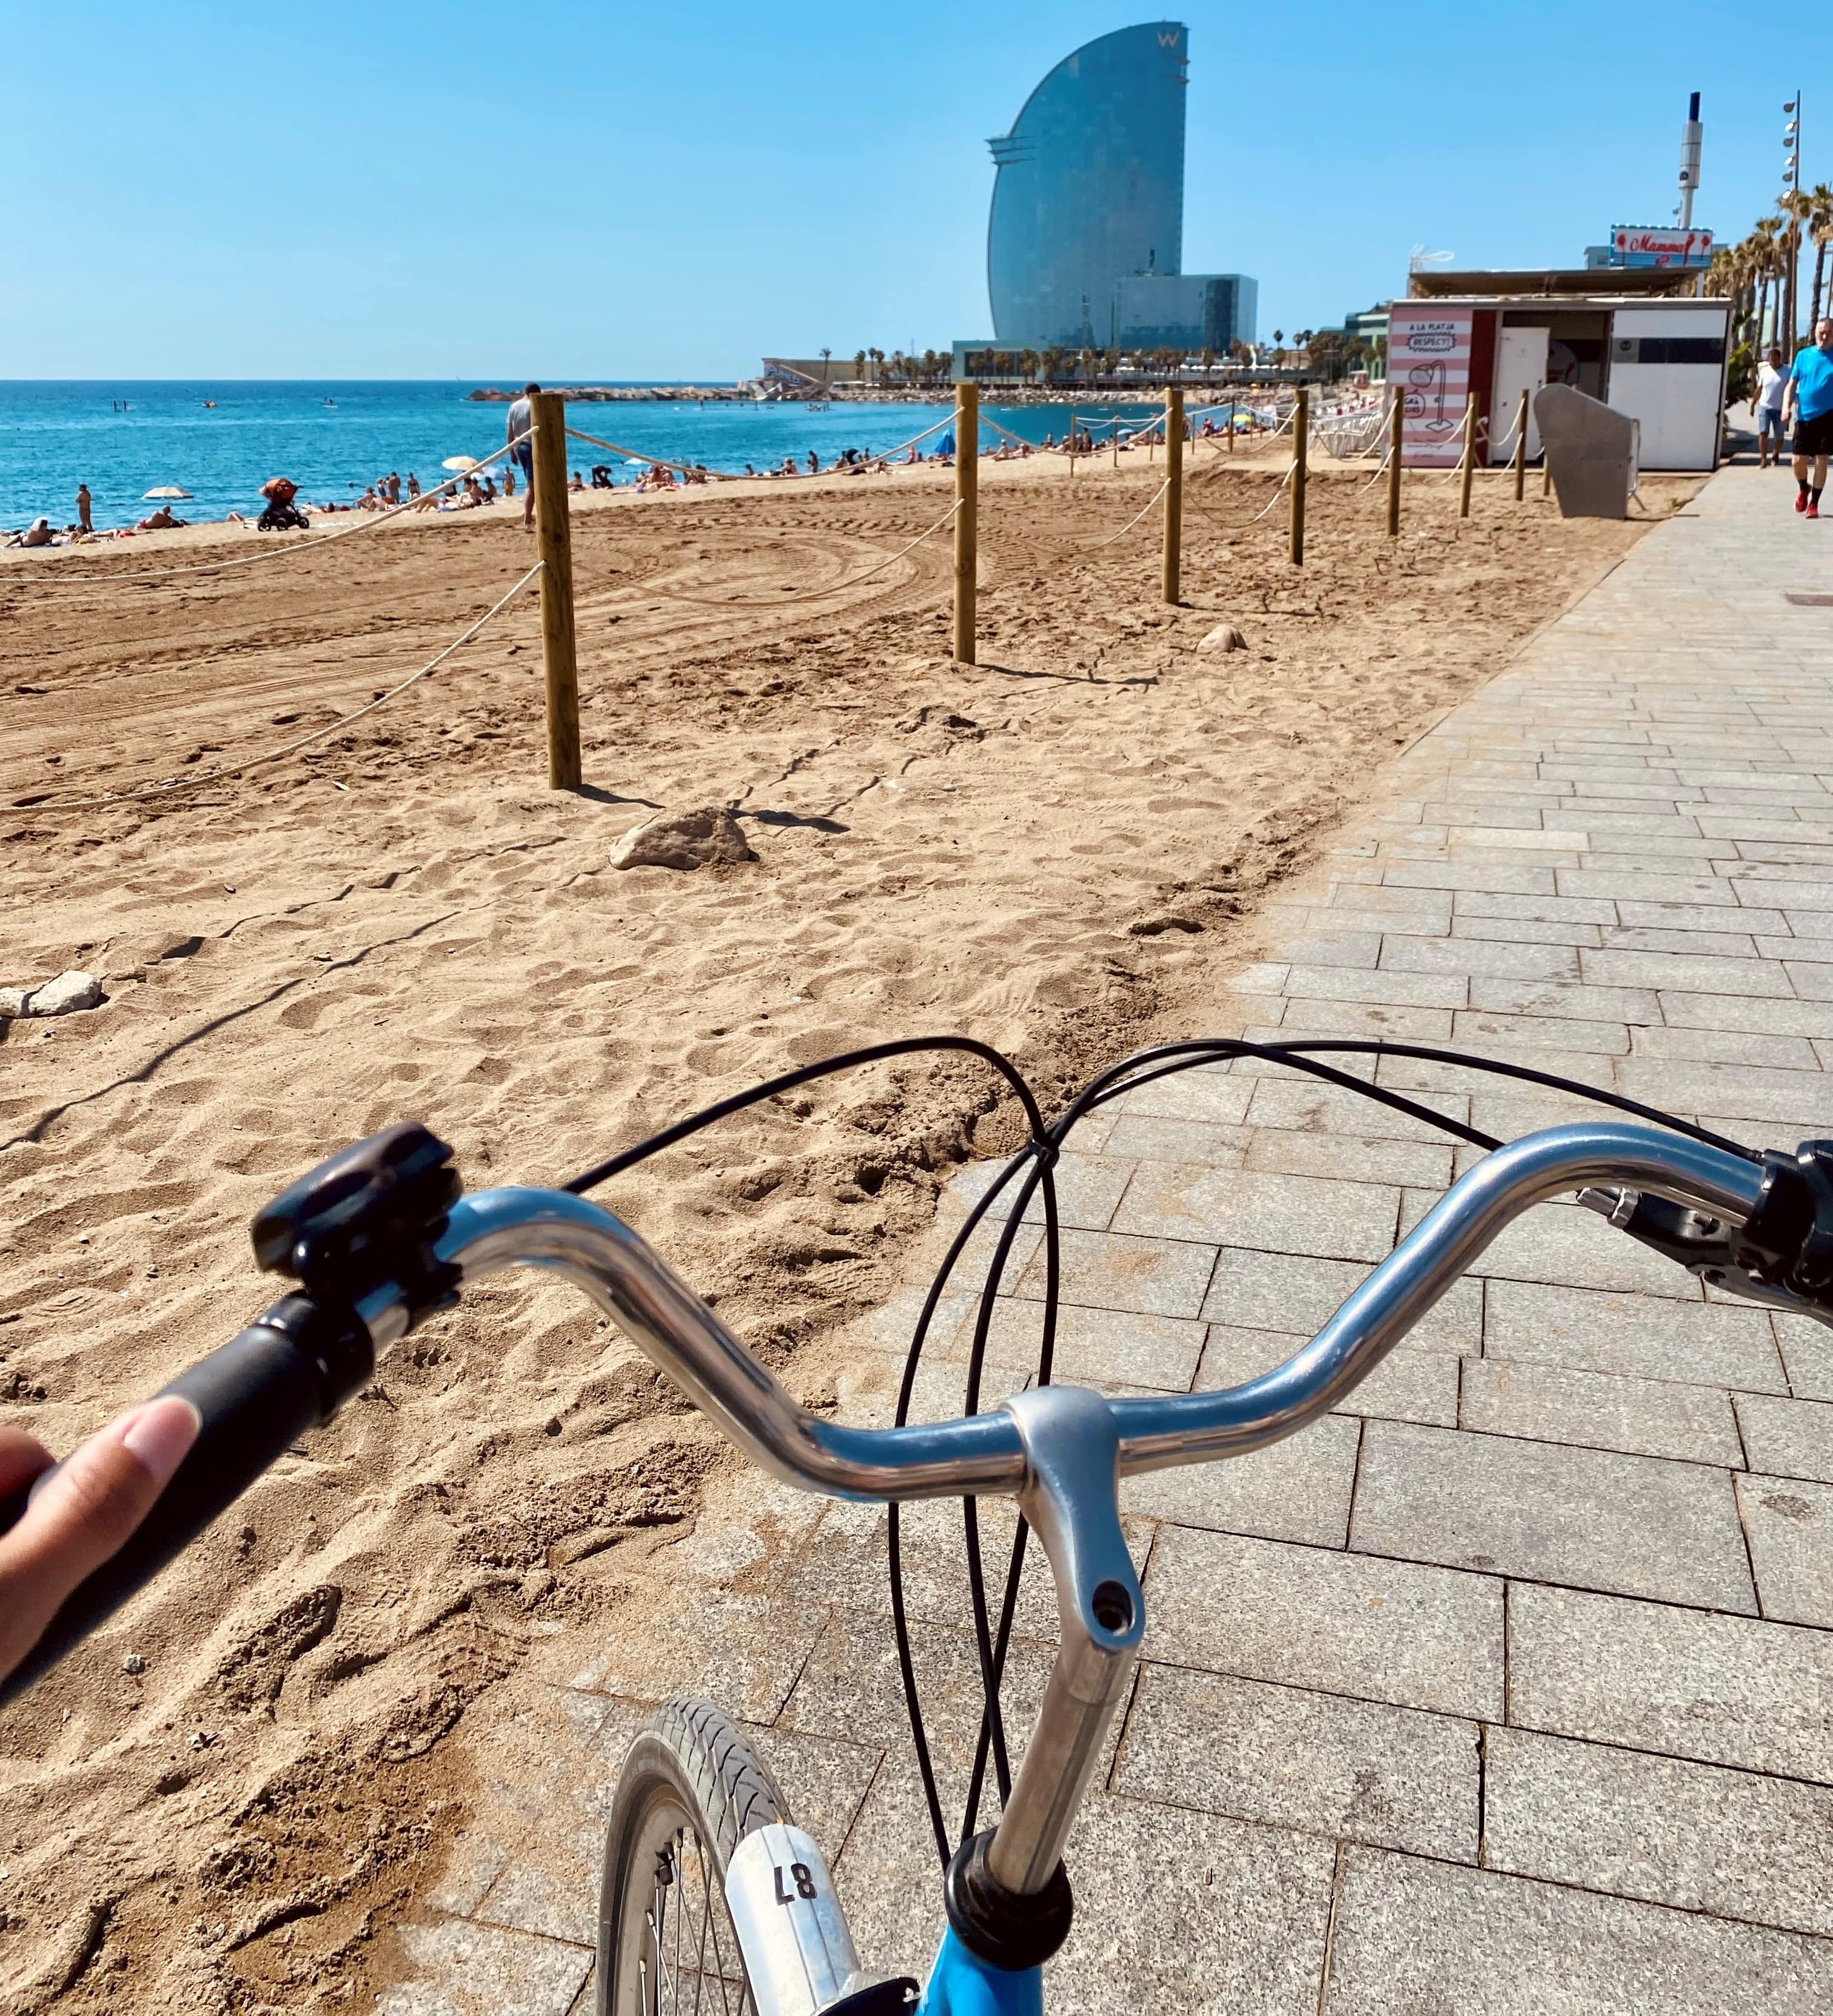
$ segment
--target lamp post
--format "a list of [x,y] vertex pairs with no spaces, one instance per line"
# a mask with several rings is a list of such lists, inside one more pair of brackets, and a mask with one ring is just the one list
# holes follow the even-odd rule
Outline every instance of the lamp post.
[[1784,159],[1783,191],[1778,200],[1788,218],[1783,292],[1785,333],[1784,360],[1793,357],[1798,342],[1798,301],[1799,239],[1800,132],[1802,94],[1799,86],[1793,98],[1783,105],[1787,122],[1783,131]]

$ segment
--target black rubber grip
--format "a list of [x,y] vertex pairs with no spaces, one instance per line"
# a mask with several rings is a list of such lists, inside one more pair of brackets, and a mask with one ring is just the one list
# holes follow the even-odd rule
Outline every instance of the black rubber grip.
[[[83,1582],[64,1603],[27,1658],[0,1686],[0,1704],[13,1699],[146,1584],[208,1527],[275,1460],[333,1412],[345,1393],[327,1389],[320,1312],[307,1297],[288,1296],[254,1324],[175,1379],[161,1392],[190,1399],[201,1417],[200,1435],[144,1521],[120,1550]],[[346,1326],[337,1331],[347,1341]]]

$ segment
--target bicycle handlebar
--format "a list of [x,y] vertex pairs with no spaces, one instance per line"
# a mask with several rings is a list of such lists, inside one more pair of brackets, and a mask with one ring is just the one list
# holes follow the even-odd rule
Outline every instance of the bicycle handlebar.
[[[155,1575],[306,1430],[326,1420],[371,1374],[374,1355],[472,1281],[512,1265],[535,1265],[569,1278],[613,1318],[751,1459],[787,1481],[837,1498],[892,1499],[1023,1492],[1027,1481],[1026,1445],[1007,1409],[938,1424],[861,1430],[809,1414],[635,1233],[610,1214],[568,1192],[506,1187],[452,1198],[430,1155],[425,1130],[396,1129],[325,1164],[256,1221],[262,1263],[301,1274],[308,1292],[286,1297],[256,1323],[165,1388],[193,1399],[203,1420],[200,1438],[134,1539],[72,1596],[31,1656],[0,1688],[8,1701]],[[1765,1169],[1709,1145],[1641,1126],[1605,1122],[1544,1130],[1497,1150],[1458,1182],[1309,1341],[1276,1370],[1224,1391],[1110,1401],[1123,1474],[1242,1454],[1290,1435],[1342,1401],[1517,1215],[1560,1192],[1606,1184],[1650,1193],[1741,1226],[1763,1201]],[[415,1195],[431,1200],[417,1225],[408,1206]],[[339,1285],[339,1268],[372,1277]]]

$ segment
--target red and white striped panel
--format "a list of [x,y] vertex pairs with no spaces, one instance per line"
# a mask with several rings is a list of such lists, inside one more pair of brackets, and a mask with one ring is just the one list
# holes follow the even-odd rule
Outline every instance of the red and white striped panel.
[[1464,419],[1470,386],[1474,309],[1426,302],[1395,302],[1390,311],[1388,380],[1404,391],[1403,466],[1451,468],[1461,457]]

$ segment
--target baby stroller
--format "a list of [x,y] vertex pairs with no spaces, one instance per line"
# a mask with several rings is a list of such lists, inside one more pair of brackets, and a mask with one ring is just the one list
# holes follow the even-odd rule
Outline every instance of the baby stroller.
[[309,530],[309,520],[294,505],[298,486],[288,479],[276,477],[263,485],[261,494],[268,502],[257,521],[257,528],[263,531],[290,529]]

